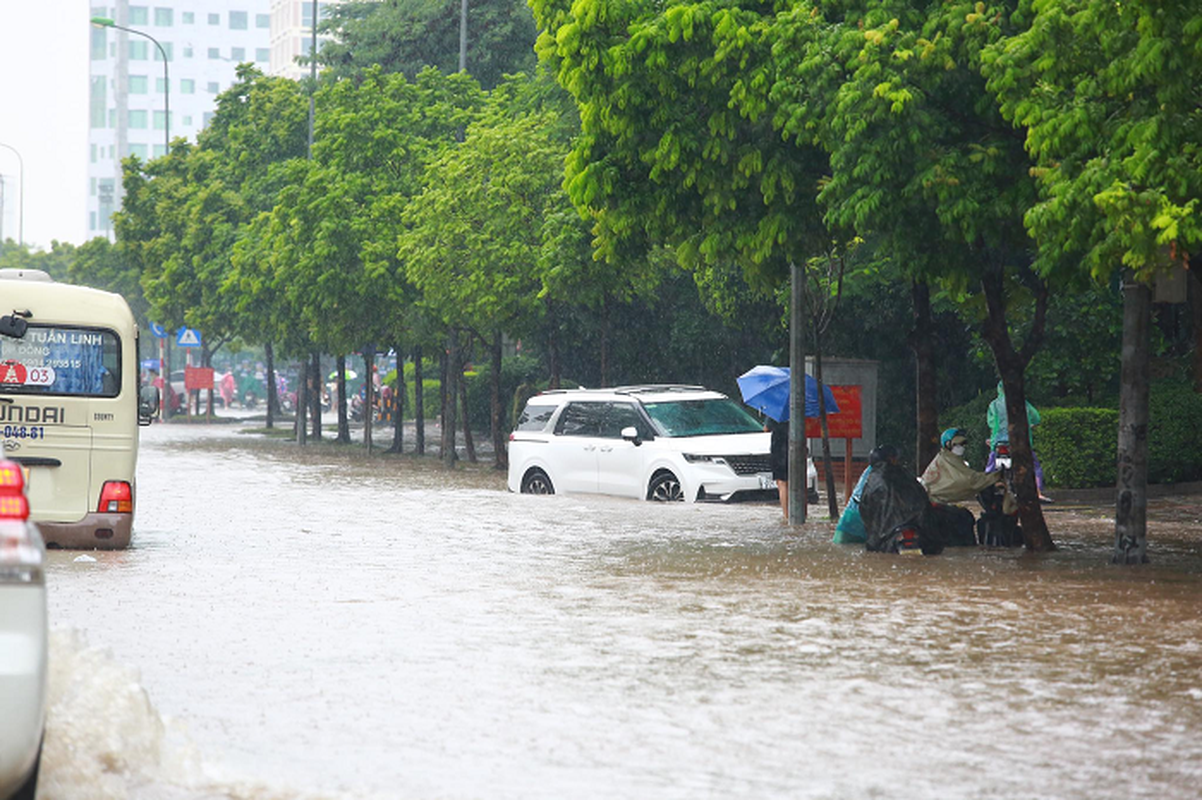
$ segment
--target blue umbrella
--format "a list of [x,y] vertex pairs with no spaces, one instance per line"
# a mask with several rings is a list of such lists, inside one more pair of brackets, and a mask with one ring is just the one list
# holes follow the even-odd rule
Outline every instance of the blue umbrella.
[[[737,380],[744,402],[778,422],[789,421],[790,368],[762,365],[753,368],[741,376]],[[806,374],[805,417],[819,417],[818,389],[819,384],[812,376]],[[823,385],[827,413],[838,413],[839,409],[829,386]]]

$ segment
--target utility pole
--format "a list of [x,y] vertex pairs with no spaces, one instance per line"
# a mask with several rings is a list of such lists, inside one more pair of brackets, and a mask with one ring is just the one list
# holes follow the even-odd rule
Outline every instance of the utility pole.
[[[309,390],[320,393],[320,376],[314,373],[310,384],[310,359],[302,357],[300,361],[300,378],[297,392],[296,415],[296,439],[299,445],[307,444],[307,415],[312,399],[308,397]],[[314,141],[315,119],[316,65],[318,9],[318,0],[312,0],[310,67],[309,101],[307,143],[307,159],[311,161]],[[320,399],[316,408],[320,409]]]

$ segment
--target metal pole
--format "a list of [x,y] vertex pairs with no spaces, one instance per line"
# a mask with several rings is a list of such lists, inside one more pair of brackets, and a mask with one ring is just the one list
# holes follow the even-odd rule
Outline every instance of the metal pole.
[[807,507],[807,483],[805,421],[805,365],[804,268],[791,263],[790,340],[790,356],[791,388],[789,402],[790,415],[788,461],[788,524],[799,525],[806,523]]
[[19,244],[23,246],[23,215],[24,193],[23,185],[24,173],[23,159],[20,153],[15,148],[10,145],[0,142],[0,147],[5,148],[13,152],[17,157],[20,169],[19,176]]
[[460,28],[459,45],[459,72],[466,72],[467,54],[467,28],[468,0],[461,0]]

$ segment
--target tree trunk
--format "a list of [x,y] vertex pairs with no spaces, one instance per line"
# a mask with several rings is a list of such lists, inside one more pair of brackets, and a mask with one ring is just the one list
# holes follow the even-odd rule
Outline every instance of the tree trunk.
[[296,440],[299,445],[303,446],[307,444],[307,420],[309,385],[309,367],[306,359],[302,358],[300,362],[299,373],[297,407],[294,421]]
[[1146,284],[1136,283],[1129,274],[1125,274],[1123,285],[1124,302],[1118,455],[1115,549],[1112,562],[1122,564],[1139,564],[1148,562],[1146,540],[1148,427],[1149,413],[1151,290]]
[[550,376],[548,388],[554,390],[559,389],[561,384],[560,363],[558,337],[556,329],[554,327],[550,330],[548,351]]
[[421,345],[414,347],[413,355],[415,370],[415,382],[414,386],[415,392],[415,452],[419,455],[424,455],[425,451],[424,397],[423,349]]
[[474,446],[474,441],[470,426],[470,418],[467,387],[466,381],[461,378],[459,381],[459,393],[461,401],[462,426],[465,444],[465,448],[469,462],[473,464],[477,463],[477,455]]
[[374,418],[375,396],[374,378],[375,370],[375,354],[374,347],[364,347],[363,356],[365,370],[364,399],[363,411],[365,446],[369,456],[372,451],[372,439]]
[[274,350],[271,342],[266,342],[265,347],[265,353],[267,368],[268,385],[267,390],[268,400],[266,414],[266,429],[273,429],[275,414],[280,413],[280,399],[278,395],[274,359]]
[[396,379],[392,394],[393,402],[391,410],[393,423],[393,443],[387,452],[399,454],[403,453],[404,429],[404,414],[406,391],[401,343],[398,341],[393,347],[393,351],[396,355]]
[[349,431],[348,406],[346,392],[346,357],[339,354],[336,358],[336,381],[338,397],[337,408],[337,421],[338,433],[335,441],[341,444],[349,444],[351,440]]
[[440,458],[446,457],[447,449],[448,434],[447,429],[447,418],[448,414],[447,401],[448,378],[447,357],[447,347],[445,343],[441,350],[439,360],[439,410],[440,432],[439,448]]
[[494,465],[497,470],[507,469],[508,464],[502,419],[501,385],[502,359],[502,335],[499,329],[494,332],[493,340],[490,350],[491,359],[490,404],[490,420],[491,432],[494,450]]
[[1042,335],[1043,316],[1046,311],[1046,288],[1039,295],[1036,322],[1021,353],[1015,350],[1008,331],[1005,307],[1006,302],[1002,269],[998,268],[986,273],[982,280],[988,314],[982,329],[983,337],[990,346],[1005,393],[1009,432],[1009,443],[1012,460],[1012,481],[1019,506],[1018,513],[1027,550],[1042,552],[1055,550],[1039,501],[1039,495],[1035,479],[1026,404],[1024,370]]
[[791,525],[805,524],[807,515],[806,480],[806,449],[804,401],[805,393],[805,332],[804,291],[806,276],[803,268],[791,263],[790,342],[790,364],[791,376],[787,498],[788,515],[787,522]]
[[839,512],[833,473],[833,461],[831,453],[824,387],[821,340],[815,331],[815,378],[819,385],[818,390],[819,413],[826,487],[828,498],[828,510],[831,520],[838,520]]
[[446,365],[445,400],[444,404],[446,417],[443,430],[445,443],[442,450],[442,460],[445,467],[453,468],[457,458],[456,449],[456,430],[457,424],[456,401],[459,391],[460,378],[458,330],[452,326],[449,333],[447,343],[447,354],[444,360]]
[[311,359],[311,373],[313,381],[313,390],[311,394],[311,404],[312,438],[318,441],[322,439],[321,417],[322,413],[321,404],[321,392],[322,380],[320,358],[320,353],[313,351]]
[[1202,277],[1202,273],[1198,267],[1194,267],[1189,270],[1188,283],[1188,292],[1194,342],[1192,365],[1193,383],[1195,392],[1202,394]]
[[912,282],[913,314],[914,326],[910,334],[909,344],[915,355],[916,367],[916,419],[917,435],[914,466],[916,474],[921,474],[938,453],[940,448],[940,438],[937,395],[938,383],[935,359],[929,285],[924,282]]
[[609,351],[611,320],[609,295],[605,294],[603,301],[600,346],[600,386],[605,387],[610,386],[609,373]]

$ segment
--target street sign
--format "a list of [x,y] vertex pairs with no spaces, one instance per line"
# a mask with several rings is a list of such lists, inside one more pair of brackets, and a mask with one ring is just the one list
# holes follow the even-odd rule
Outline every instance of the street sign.
[[201,336],[199,332],[193,329],[187,328],[182,328],[178,331],[177,338],[177,346],[182,347],[201,347]]
[[185,368],[185,387],[187,391],[198,390],[208,390],[213,388],[214,378],[214,370],[211,368],[193,367],[189,366]]
[[[862,437],[862,407],[861,396],[862,386],[842,386],[830,385],[831,391],[840,410],[840,413],[828,413],[828,430],[830,439],[857,439]],[[820,420],[816,417],[806,419],[806,438],[821,438]]]
[[149,328],[153,336],[157,338],[164,338],[167,336],[167,332],[165,328],[157,323],[153,322],[149,322]]

